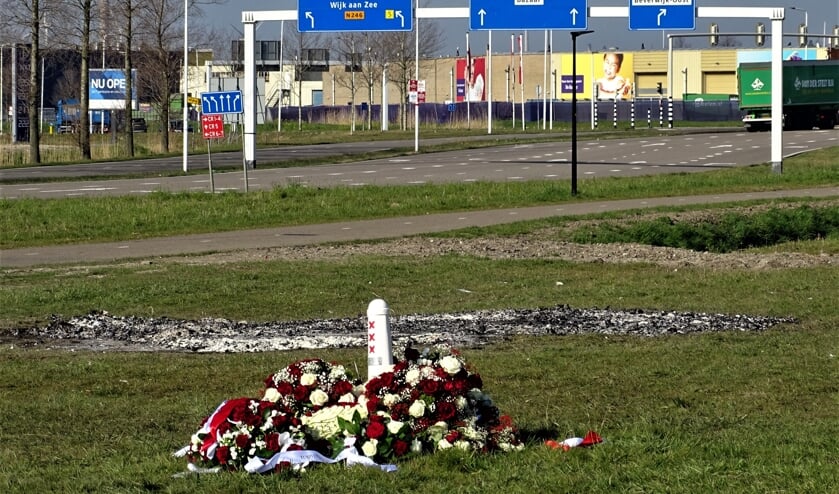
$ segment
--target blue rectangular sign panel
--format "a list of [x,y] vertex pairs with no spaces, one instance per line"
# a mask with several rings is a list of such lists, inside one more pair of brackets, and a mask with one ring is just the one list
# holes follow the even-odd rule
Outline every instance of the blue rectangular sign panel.
[[561,93],[573,93],[576,86],[576,93],[584,93],[584,76],[578,74],[576,77],[576,84],[573,75],[561,75]]
[[527,29],[570,30],[583,30],[587,28],[587,0],[470,0],[470,30],[508,30]]
[[[125,100],[127,84],[124,69],[89,69],[89,89],[88,93],[90,110],[113,110],[117,109],[121,110],[125,108]],[[136,108],[136,69],[132,69],[132,105]]]
[[695,30],[695,16],[694,0],[629,0],[629,30]]
[[234,114],[243,113],[243,108],[242,91],[235,91],[207,92],[201,94],[202,112],[204,115],[219,114]]
[[371,0],[353,1],[331,0],[298,0],[298,32],[339,32],[362,31],[412,31],[412,23],[413,17],[412,0]]

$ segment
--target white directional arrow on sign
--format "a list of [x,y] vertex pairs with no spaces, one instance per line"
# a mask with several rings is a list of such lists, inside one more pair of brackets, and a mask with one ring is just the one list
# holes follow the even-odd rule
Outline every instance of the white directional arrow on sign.
[[395,16],[399,18],[401,21],[401,27],[403,27],[404,29],[405,23],[405,19],[403,15],[402,11],[396,11],[395,14]]
[[667,14],[667,10],[663,8],[659,11],[657,18],[657,25],[660,26],[661,26],[661,18]]
[[572,8],[570,12],[570,13],[572,17],[572,25],[576,25],[577,23],[577,16],[579,12],[576,8]]
[[311,22],[311,29],[314,29],[315,21],[314,17],[312,13],[312,12],[307,11],[305,14],[306,19],[309,19]]
[[483,26],[484,24],[484,19],[487,13],[486,10],[482,9],[481,8],[478,12],[478,14],[480,17],[480,25]]

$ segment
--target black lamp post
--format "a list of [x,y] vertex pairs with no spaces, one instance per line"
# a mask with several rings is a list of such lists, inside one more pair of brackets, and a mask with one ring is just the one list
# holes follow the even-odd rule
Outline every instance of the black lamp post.
[[576,42],[578,37],[595,31],[589,30],[583,31],[574,31],[570,33],[572,38],[572,130],[572,158],[571,192],[572,196],[577,196],[577,83]]

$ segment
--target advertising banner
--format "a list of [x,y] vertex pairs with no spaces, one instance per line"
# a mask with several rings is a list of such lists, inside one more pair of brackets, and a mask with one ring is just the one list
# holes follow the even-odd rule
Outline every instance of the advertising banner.
[[[89,74],[89,110],[119,110],[124,109],[127,84],[125,74],[123,69],[90,69]],[[132,108],[137,109],[136,86],[136,70],[132,70]]]
[[[592,99],[595,86],[597,91],[597,98],[601,100],[631,99],[634,76],[634,65],[633,54],[620,52],[606,52],[604,53],[587,53],[577,54],[577,97],[581,99]],[[562,56],[561,92],[563,99],[569,98],[573,90],[572,82],[573,78],[572,57]]]
[[486,100],[485,88],[486,72],[486,62],[485,57],[471,57],[471,71],[467,65],[467,59],[457,59],[456,64],[457,83],[456,98],[456,102],[478,102]]

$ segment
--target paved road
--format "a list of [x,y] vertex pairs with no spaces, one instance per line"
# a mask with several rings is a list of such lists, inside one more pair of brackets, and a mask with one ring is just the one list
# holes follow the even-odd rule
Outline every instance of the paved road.
[[550,206],[416,216],[408,217],[241,231],[213,233],[117,242],[0,250],[0,268],[20,268],[50,264],[107,262],[130,259],[219,251],[287,246],[312,245],[330,242],[382,239],[451,230],[469,227],[479,227],[556,216],[575,215],[673,205],[708,204],[782,197],[839,197],[839,186],[812,189],[709,195],[561,204]]
[[[570,178],[571,143],[565,141],[536,143],[413,155],[343,164],[249,170],[247,176],[248,190],[269,189],[279,185],[292,184],[323,187],[340,185],[355,186],[368,184],[385,185],[457,182],[547,180]],[[578,176],[582,179],[699,171],[768,162],[770,158],[770,133],[722,132],[609,140],[579,140],[578,145]],[[245,190],[245,174],[241,171],[214,174],[212,183],[208,174],[150,178],[63,182],[17,183],[0,186],[0,197],[11,199],[22,197],[53,198],[105,195],[147,194],[156,191],[206,191]],[[839,145],[839,128],[831,130],[785,132],[784,156],[823,147]],[[127,164],[76,165],[68,167],[40,167],[27,173],[58,175],[63,172],[78,177],[77,167],[94,166],[103,175],[114,167],[158,166],[146,161]],[[287,155],[299,152],[329,155],[331,149],[342,149],[345,153],[360,152],[370,148],[352,143],[322,149],[318,146],[273,151]],[[13,178],[13,173],[24,174],[15,169],[0,172],[0,179]],[[383,148],[406,147],[403,140],[402,145],[378,144]]]

